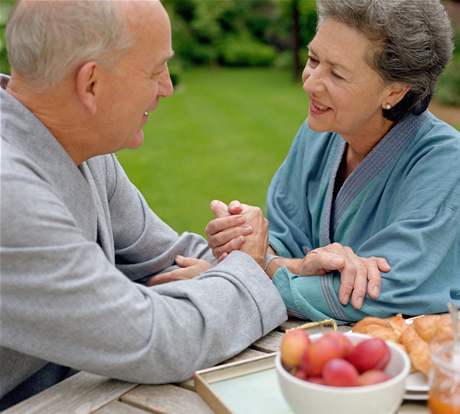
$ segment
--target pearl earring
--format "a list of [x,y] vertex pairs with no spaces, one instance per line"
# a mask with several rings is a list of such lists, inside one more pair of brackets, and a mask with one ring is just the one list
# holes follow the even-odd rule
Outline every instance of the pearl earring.
[[389,110],[391,109],[391,105],[387,103],[387,104],[384,105],[384,109]]

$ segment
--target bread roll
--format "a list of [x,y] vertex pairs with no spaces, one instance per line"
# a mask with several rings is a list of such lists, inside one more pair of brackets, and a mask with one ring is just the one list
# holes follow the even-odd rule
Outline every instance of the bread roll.
[[428,343],[423,340],[418,334],[413,325],[411,325],[402,333],[401,338],[401,342],[405,347],[408,353],[412,363],[416,370],[423,372],[427,377],[431,367],[431,358],[430,349]]

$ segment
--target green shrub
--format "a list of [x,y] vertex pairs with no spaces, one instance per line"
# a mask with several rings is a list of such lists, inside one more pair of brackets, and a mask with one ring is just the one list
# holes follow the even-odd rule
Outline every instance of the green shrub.
[[439,80],[436,95],[440,102],[450,105],[455,105],[460,106],[460,54],[455,54],[453,58],[444,71],[441,76]]
[[[280,51],[277,55],[274,61],[273,66],[277,68],[286,70],[291,68],[293,64],[293,50],[286,50],[284,51]],[[307,48],[302,48],[300,52],[300,60],[302,67],[305,65],[308,54]]]
[[245,32],[241,34],[233,35],[228,35],[220,45],[219,60],[222,64],[229,66],[238,66],[242,67],[247,66],[270,66],[276,57],[276,51],[273,47],[258,41]]

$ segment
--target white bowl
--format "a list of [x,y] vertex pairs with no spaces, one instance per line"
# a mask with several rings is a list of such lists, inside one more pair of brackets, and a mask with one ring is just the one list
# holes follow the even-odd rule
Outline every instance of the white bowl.
[[[389,380],[375,385],[351,387],[334,387],[308,382],[295,377],[285,370],[281,363],[279,351],[276,357],[276,369],[279,383],[283,396],[295,414],[343,414],[347,413],[358,414],[388,414],[396,412],[402,401],[405,390],[405,382],[410,370],[410,361],[405,351],[395,344],[387,341],[391,354],[390,360],[384,372],[393,377]],[[354,345],[370,337],[370,336],[351,332],[346,334]],[[323,334],[317,334],[309,336],[313,341],[319,338]]]

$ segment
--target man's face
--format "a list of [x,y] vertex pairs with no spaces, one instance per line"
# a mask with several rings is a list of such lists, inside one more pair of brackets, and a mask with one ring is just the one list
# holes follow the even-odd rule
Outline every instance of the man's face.
[[97,118],[98,129],[101,140],[102,152],[114,152],[123,148],[135,148],[141,145],[144,139],[143,128],[148,118],[148,114],[156,109],[160,97],[168,97],[174,92],[166,62],[172,57],[171,36],[170,24],[167,15],[159,1],[132,1],[122,6],[129,9],[122,12],[126,16],[129,29],[133,35],[133,45],[113,67],[101,67],[102,80],[100,90]]

